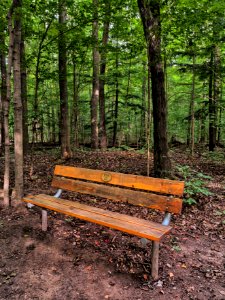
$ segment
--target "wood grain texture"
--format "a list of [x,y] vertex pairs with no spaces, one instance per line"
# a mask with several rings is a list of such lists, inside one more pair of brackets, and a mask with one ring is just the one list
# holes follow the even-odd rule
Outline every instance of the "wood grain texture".
[[160,241],[163,236],[171,230],[171,226],[166,226],[134,217],[129,216],[93,207],[76,202],[62,199],[58,199],[54,197],[46,195],[41,194],[35,196],[31,195],[23,198],[23,201],[48,209],[74,217],[95,223],[115,229],[124,232],[141,237],[156,241]]
[[156,209],[163,211],[167,211],[173,213],[180,213],[182,208],[182,200],[178,198],[154,194],[149,193],[140,191],[132,190],[105,185],[87,182],[55,176],[52,182],[52,186],[58,188],[71,191],[92,195],[101,197],[109,199],[115,201],[120,202],[124,202],[149,208]]
[[88,169],[84,168],[79,168],[67,166],[56,165],[54,173],[56,176],[60,176],[79,179],[115,185],[144,190],[162,193],[165,194],[181,196],[183,195],[184,187],[184,182],[165,179],[154,178],[148,177],[129,174],[125,174],[105,171]]

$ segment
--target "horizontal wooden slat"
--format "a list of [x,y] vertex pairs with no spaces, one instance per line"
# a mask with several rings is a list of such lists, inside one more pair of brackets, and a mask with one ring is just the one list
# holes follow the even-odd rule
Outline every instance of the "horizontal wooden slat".
[[165,179],[154,178],[148,177],[129,174],[126,174],[96,170],[66,166],[56,165],[54,173],[56,176],[60,176],[73,178],[92,181],[96,182],[105,183],[143,190],[151,191],[166,194],[182,196],[184,188],[184,182],[176,181]]
[[171,230],[171,226],[166,226],[137,218],[124,215],[85,205],[78,202],[70,201],[62,199],[58,199],[51,196],[45,195],[34,195],[23,197],[23,201],[49,209],[74,217],[95,223],[125,232],[134,235],[152,240],[158,241],[167,233]]
[[58,188],[71,191],[97,196],[113,200],[119,202],[125,202],[136,205],[144,206],[149,208],[156,209],[163,211],[166,211],[174,213],[180,213],[182,206],[182,200],[178,198],[174,198],[166,196],[158,195],[140,191],[132,190],[105,185],[87,182],[55,176],[52,182],[52,186]]

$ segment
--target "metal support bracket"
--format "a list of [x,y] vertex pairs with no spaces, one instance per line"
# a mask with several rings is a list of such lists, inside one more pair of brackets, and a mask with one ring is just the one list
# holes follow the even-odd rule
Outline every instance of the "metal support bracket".
[[167,226],[170,224],[171,218],[171,213],[168,213],[168,211],[165,215],[164,219],[162,223],[162,225]]
[[63,191],[62,189],[58,189],[54,196],[55,198],[59,198],[61,195]]

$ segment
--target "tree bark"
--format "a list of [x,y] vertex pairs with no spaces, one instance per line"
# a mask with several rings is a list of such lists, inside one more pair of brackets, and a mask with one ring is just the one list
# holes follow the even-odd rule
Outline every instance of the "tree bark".
[[130,118],[130,114],[128,112],[128,102],[130,89],[131,77],[131,71],[132,59],[131,57],[132,53],[130,50],[130,56],[128,68],[128,74],[127,83],[125,99],[125,109],[127,113],[127,115],[125,117],[125,127],[124,129],[125,133],[125,137],[126,145],[129,146],[130,138],[130,129],[131,125]]
[[150,176],[150,156],[151,138],[151,123],[152,119],[151,108],[151,75],[150,66],[148,63],[148,70],[147,87],[147,115],[146,134],[147,152],[147,176]]
[[140,122],[140,138],[139,143],[140,141],[140,146],[143,147],[146,142],[147,122],[147,117],[146,119],[147,113],[146,96],[147,77],[146,74],[147,74],[146,70],[146,66],[147,66],[146,62],[143,62],[143,70],[142,87],[142,108]]
[[73,121],[74,139],[74,146],[75,148],[79,148],[79,142],[78,125],[78,117],[79,113],[78,108],[78,86],[77,79],[76,62],[74,57],[73,60]]
[[161,55],[161,36],[160,13],[160,1],[154,0],[138,0],[138,4],[143,25],[146,41],[147,41],[148,57],[151,72],[152,84],[153,117],[154,119],[154,172],[156,177],[164,177],[170,175],[171,168],[171,164],[168,152],[167,129],[167,103],[165,95],[165,87],[163,67]]
[[115,103],[114,115],[113,128],[113,141],[112,143],[113,147],[116,147],[117,136],[118,118],[119,100],[119,88],[118,71],[119,64],[118,51],[118,43],[117,43],[116,60],[116,79],[115,77],[116,85]]
[[107,51],[107,47],[109,35],[110,15],[110,2],[106,0],[105,3],[105,16],[103,33],[102,42],[101,58],[100,63],[100,69],[99,90],[99,113],[100,117],[99,126],[100,148],[102,149],[106,149],[107,147],[107,135],[106,130],[105,109],[105,79],[106,67]]
[[98,38],[98,0],[93,0],[93,22],[92,27],[93,49],[93,72],[92,87],[91,108],[91,147],[94,149],[98,149],[98,114],[99,92],[99,67],[100,59],[99,55]]
[[218,105],[220,100],[221,88],[221,70],[220,72],[221,66],[221,56],[220,49],[218,45],[215,45],[214,54],[214,85],[213,90],[214,94],[213,98],[214,110],[214,132],[215,136],[214,138],[215,142],[215,146],[217,144],[217,140],[218,124]]
[[[217,141],[217,145],[220,145],[221,141],[222,127],[222,111],[223,111],[222,107],[222,103],[221,102],[218,110],[218,126]],[[223,83],[221,80],[221,86],[220,90],[221,92],[220,97],[220,101],[222,101],[223,97]]]
[[[7,99],[7,88],[6,81],[7,75],[6,64],[6,60],[5,53],[3,49],[3,47],[1,47],[0,50],[0,56],[1,76],[1,88],[0,107],[0,155],[1,157],[3,152],[4,138],[4,104],[6,103]],[[5,42],[3,33],[0,33],[0,43],[1,45],[5,45]]]
[[36,62],[35,73],[35,85],[34,96],[33,113],[32,130],[33,134],[32,139],[32,149],[33,147],[33,143],[35,142],[35,138],[37,142],[37,126],[39,122],[38,102],[38,92],[40,80],[39,74],[40,72],[41,54],[42,54],[43,44],[47,36],[48,31],[50,28],[52,21],[52,19],[45,28],[43,35],[38,48],[37,58]]
[[209,75],[209,151],[214,151],[214,150],[216,143],[216,139],[215,120],[215,106],[213,94],[213,88],[214,70],[214,50],[212,47],[211,54],[210,64]]
[[193,157],[194,153],[194,149],[195,135],[195,117],[194,113],[195,101],[195,60],[196,62],[195,54],[193,54],[193,68],[192,83],[191,100],[190,106],[191,110],[191,154]]
[[200,120],[201,121],[200,126],[200,143],[203,144],[205,143],[205,139],[206,123],[206,109],[207,95],[204,93],[203,95],[204,103],[203,103],[201,115]]
[[27,77],[26,64],[25,49],[24,34],[22,30],[21,41],[21,46],[20,50],[21,54],[21,93],[23,109],[23,144],[24,154],[26,154],[28,150],[29,143],[28,126],[28,117],[27,98]]
[[13,63],[13,67],[14,89],[14,142],[15,164],[15,200],[20,201],[23,196],[23,187],[24,183],[23,170],[23,110],[21,92],[21,14],[22,0],[14,0],[15,11],[14,30],[14,40]]
[[7,74],[6,79],[6,84],[7,92],[5,101],[3,102],[4,118],[4,145],[5,149],[4,172],[4,183],[3,188],[4,194],[4,198],[3,200],[4,206],[9,207],[11,203],[10,202],[9,190],[10,178],[10,148],[9,127],[9,110],[11,95],[11,76],[13,60],[13,54],[14,36],[14,32],[12,24],[12,16],[14,8],[14,3],[13,3],[10,8],[7,16],[8,22],[9,41],[8,56]]
[[60,100],[60,112],[61,146],[61,154],[62,158],[67,159],[72,156],[70,144],[70,130],[69,123],[68,102],[67,79],[67,56],[66,41],[65,34],[67,13],[66,12],[66,4],[65,0],[59,0],[59,37],[58,41],[59,57],[59,78]]

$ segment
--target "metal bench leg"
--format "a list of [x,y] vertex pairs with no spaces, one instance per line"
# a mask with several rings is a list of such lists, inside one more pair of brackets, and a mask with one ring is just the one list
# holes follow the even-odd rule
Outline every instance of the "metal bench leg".
[[151,266],[152,264],[151,274],[154,280],[158,279],[158,270],[159,254],[159,242],[157,241],[153,241],[152,244],[152,259],[151,264],[152,262]]
[[47,231],[47,210],[42,209],[42,229],[43,231]]

